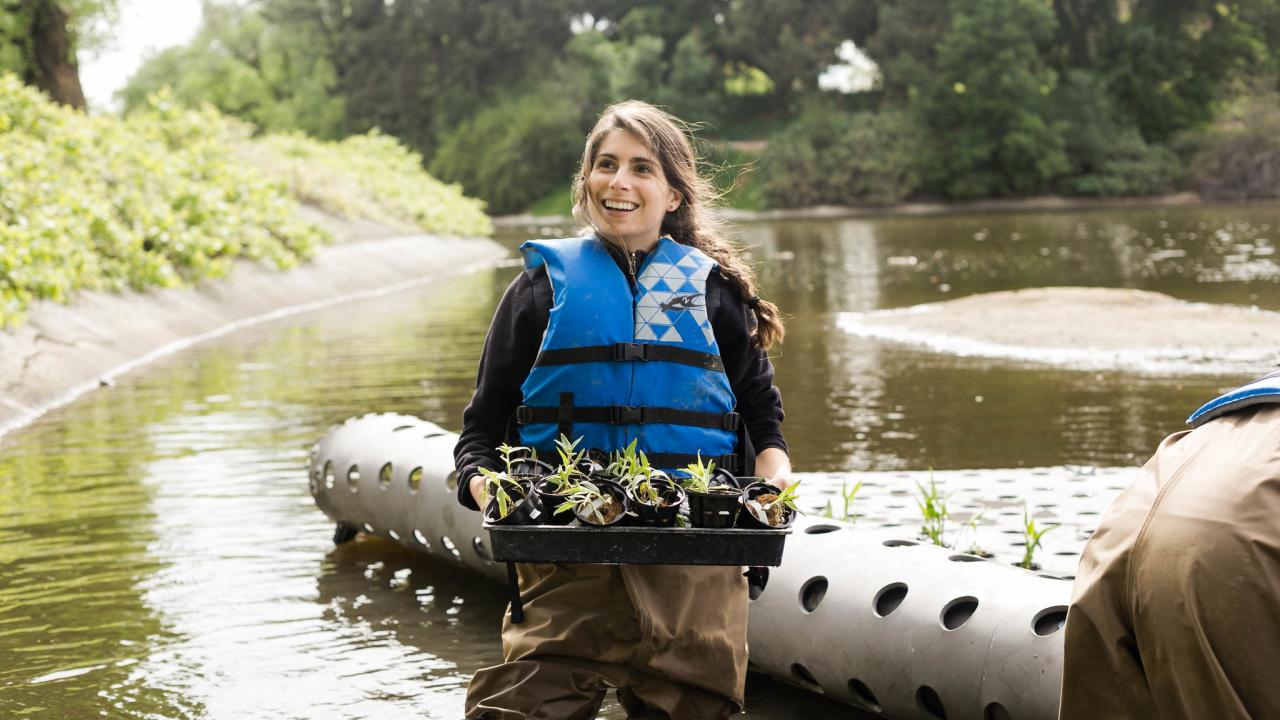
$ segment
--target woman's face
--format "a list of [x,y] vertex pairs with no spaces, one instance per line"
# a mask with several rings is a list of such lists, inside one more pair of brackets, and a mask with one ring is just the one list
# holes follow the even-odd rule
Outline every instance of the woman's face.
[[647,250],[656,244],[665,214],[679,207],[680,197],[670,186],[657,159],[639,139],[625,130],[614,129],[607,132],[597,151],[587,178],[589,212],[596,221],[597,229],[612,239],[623,243],[628,250]]

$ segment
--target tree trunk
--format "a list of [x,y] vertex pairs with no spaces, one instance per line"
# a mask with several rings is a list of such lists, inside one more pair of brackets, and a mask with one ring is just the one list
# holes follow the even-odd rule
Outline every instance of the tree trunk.
[[76,57],[69,30],[70,14],[55,0],[28,0],[32,7],[32,18],[33,62],[29,67],[26,82],[36,86],[56,101],[78,109],[85,109],[85,100],[79,77]]

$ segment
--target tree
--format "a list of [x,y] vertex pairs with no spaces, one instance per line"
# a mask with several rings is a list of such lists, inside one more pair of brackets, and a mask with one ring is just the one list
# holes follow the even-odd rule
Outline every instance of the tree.
[[12,71],[26,83],[39,88],[55,101],[80,109],[85,108],[85,100],[78,73],[77,48],[98,38],[93,32],[93,24],[116,14],[118,0],[0,0],[0,71]]
[[875,30],[866,41],[867,54],[878,64],[882,78],[882,88],[885,102],[892,106],[905,106],[933,81],[938,70],[936,56],[938,47],[950,29],[952,12],[949,0],[887,0],[880,3]]
[[1042,51],[1053,37],[1055,16],[1040,0],[973,0],[954,5],[950,31],[938,48],[936,75],[913,108],[928,132],[931,150],[925,172],[931,187],[945,195],[960,198],[1018,195],[1041,191],[1069,167],[1064,151],[1063,125],[1053,117],[1048,99],[1056,86],[1056,75],[1046,64]]
[[796,2],[792,0],[734,0],[724,18],[719,39],[724,59],[760,69],[771,78],[780,104],[789,108],[794,98],[815,87],[818,76],[828,66],[839,61],[835,51],[845,39],[859,40],[846,27],[845,18],[867,17],[863,3],[846,0],[815,0],[811,2]]
[[345,113],[343,99],[336,91],[336,77],[325,48],[298,26],[270,23],[258,10],[206,2],[203,23],[195,38],[186,46],[167,49],[145,61],[120,92],[127,111],[146,106],[148,96],[168,86],[176,100],[188,106],[208,102],[225,113],[247,120],[266,131],[301,130],[317,138],[334,139],[344,136]]

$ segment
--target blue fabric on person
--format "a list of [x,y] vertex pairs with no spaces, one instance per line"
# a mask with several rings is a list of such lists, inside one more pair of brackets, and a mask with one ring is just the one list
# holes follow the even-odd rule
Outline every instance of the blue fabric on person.
[[1224,394],[1204,405],[1192,414],[1186,422],[1194,427],[1198,427],[1218,417],[1243,408],[1263,403],[1280,403],[1280,371],[1276,371],[1230,392]]
[[[719,351],[706,310],[706,279],[716,263],[700,251],[663,237],[637,268],[635,290],[599,238],[591,235],[576,238],[528,241],[521,246],[527,269],[545,265],[554,297],[540,351],[627,344],[671,346],[713,356],[718,364]],[[522,386],[524,405],[533,408],[560,408],[564,393],[572,393],[573,407],[618,406],[673,409],[715,414],[731,413],[737,403],[724,371],[664,360],[621,359],[542,366],[536,364]],[[737,450],[737,433],[731,429],[656,422],[637,423],[619,422],[573,422],[572,434],[584,438],[580,448],[596,448],[609,452],[625,448],[634,438],[638,449],[647,453],[701,454],[705,457],[731,454]],[[560,432],[556,422],[536,422],[519,426],[522,445],[550,449]]]

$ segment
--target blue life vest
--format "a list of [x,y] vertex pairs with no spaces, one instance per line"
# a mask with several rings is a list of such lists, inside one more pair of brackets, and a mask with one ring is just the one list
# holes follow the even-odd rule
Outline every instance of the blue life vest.
[[515,414],[522,445],[538,449],[539,455],[554,457],[554,442],[562,433],[571,440],[582,436],[581,448],[594,448],[607,452],[623,449],[634,439],[655,468],[680,468],[700,456],[732,471],[741,470],[737,439],[740,417],[734,411],[736,400],[723,366],[706,308],[706,279],[716,263],[698,250],[663,237],[637,268],[635,290],[600,239],[590,235],[576,238],[526,241],[522,246],[527,269],[545,265],[554,298],[537,360],[522,386],[523,402]]
[[1267,403],[1280,403],[1280,371],[1276,371],[1246,385],[1223,395],[1202,406],[1187,419],[1187,423],[1194,427],[1198,427],[1218,417],[1252,405]]

